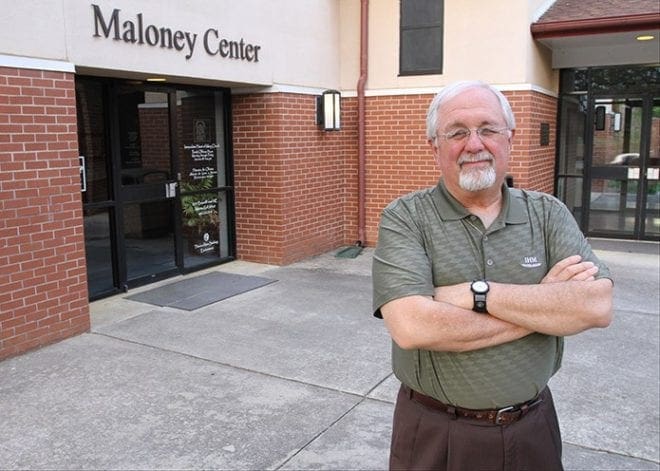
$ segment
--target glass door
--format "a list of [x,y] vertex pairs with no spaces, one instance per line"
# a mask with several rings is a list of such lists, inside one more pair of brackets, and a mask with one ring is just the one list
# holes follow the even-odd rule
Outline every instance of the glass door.
[[78,76],[76,80],[77,115],[81,182],[84,217],[89,298],[96,299],[136,286],[177,274],[200,269],[233,259],[235,254],[229,90],[179,86],[154,86],[138,82]]
[[658,173],[658,160],[660,149],[660,119],[658,102],[640,98],[598,98],[593,101],[593,127],[590,166],[588,181],[588,218],[587,231],[589,235],[634,238],[657,238],[660,233]]
[[177,134],[179,138],[178,150],[181,214],[183,267],[188,269],[216,263],[220,259],[227,259],[232,251],[230,238],[232,217],[230,213],[232,193],[230,169],[226,158],[228,141],[226,134],[226,115],[228,95],[220,91],[200,90],[189,89],[176,91],[177,115]]
[[649,125],[647,126],[650,139],[647,164],[644,169],[643,174],[643,193],[642,204],[644,204],[644,211],[643,220],[641,226],[643,238],[656,239],[660,239],[660,97],[654,97],[648,119]]
[[119,174],[120,229],[121,240],[120,265],[121,275],[129,287],[156,278],[161,278],[176,269],[174,204],[177,184],[173,162],[170,107],[170,94],[151,89],[141,89],[128,85],[118,85],[114,95],[117,114],[117,132],[115,153],[120,155],[114,160]]
[[107,93],[103,83],[94,79],[76,77],[76,92],[78,139],[85,240],[88,289],[90,298],[95,298],[105,294],[116,292],[119,281],[116,270],[117,255],[115,241],[116,241],[115,206],[111,174],[112,161],[110,151],[108,125]]

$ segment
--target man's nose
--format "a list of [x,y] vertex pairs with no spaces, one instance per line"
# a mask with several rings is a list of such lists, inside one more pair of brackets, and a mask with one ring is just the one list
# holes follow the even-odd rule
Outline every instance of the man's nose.
[[466,150],[471,152],[483,150],[484,146],[483,142],[477,132],[477,130],[471,130],[466,142],[465,146]]

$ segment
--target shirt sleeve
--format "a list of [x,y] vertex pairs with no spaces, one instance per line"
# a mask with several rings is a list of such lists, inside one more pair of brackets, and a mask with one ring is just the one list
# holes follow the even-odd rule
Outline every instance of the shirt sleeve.
[[433,296],[434,290],[432,279],[431,263],[425,249],[423,234],[406,206],[396,202],[385,208],[382,214],[379,226],[378,242],[374,255],[372,268],[373,296],[372,300],[374,316],[381,318],[380,308],[389,301],[400,298],[413,295]]
[[547,259],[549,262],[548,266],[551,267],[564,258],[577,254],[581,256],[583,261],[591,261],[600,269],[595,277],[596,279],[607,278],[613,280],[609,269],[594,253],[588,241],[580,229],[575,219],[567,207],[560,201],[553,197],[549,213],[548,230],[546,233],[548,237],[547,245],[549,253]]

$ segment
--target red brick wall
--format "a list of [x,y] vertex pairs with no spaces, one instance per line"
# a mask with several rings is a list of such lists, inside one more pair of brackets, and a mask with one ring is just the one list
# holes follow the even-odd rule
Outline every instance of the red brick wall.
[[315,123],[315,96],[278,93],[260,95],[239,95],[233,97],[233,146],[235,181],[237,254],[241,259],[274,264],[287,264],[355,241],[357,209],[357,140],[354,99],[342,99],[342,132],[322,132]]
[[401,95],[399,96],[388,96],[368,97],[366,105],[366,124],[367,174],[366,191],[367,196],[366,213],[366,234],[367,244],[373,246],[377,240],[377,230],[381,211],[394,198],[418,189],[434,185],[440,176],[435,166],[431,149],[426,140],[426,112],[433,95]]
[[[356,98],[342,99],[342,132],[320,132],[314,123],[315,103],[313,95],[262,94],[233,96],[233,133],[236,198],[237,248],[238,258],[265,263],[284,264],[355,242],[357,238],[357,165],[357,102]],[[425,138],[425,115],[433,95],[368,96],[366,107],[366,239],[365,245],[375,246],[380,212],[393,199],[414,190],[434,185],[440,176]],[[510,168],[516,186],[552,192],[554,179],[556,99],[532,91],[507,93],[518,121]],[[550,124],[550,146],[540,146],[540,126],[542,122]]]
[[[426,141],[426,113],[433,95],[406,95],[369,97],[367,101],[367,181],[366,185],[367,201],[367,244],[371,246],[376,244],[378,223],[382,209],[393,199],[408,192],[435,185],[440,175],[435,166],[431,150]],[[556,117],[557,99],[537,93],[524,91],[505,94],[510,101],[516,118],[517,128],[510,164],[510,171],[516,187],[539,190],[552,193],[554,178]],[[550,123],[550,146],[540,146],[540,122]]]
[[82,211],[77,155],[76,112],[73,74],[0,67],[0,268],[0,359],[89,330],[89,309],[87,293]]
[[[516,118],[517,129],[514,139],[510,167],[510,172],[513,176],[516,187],[553,193],[554,185],[554,180],[557,116],[557,99],[534,91],[517,92],[505,93],[510,102]],[[540,146],[540,135],[541,123],[548,123],[550,131],[549,146]]]

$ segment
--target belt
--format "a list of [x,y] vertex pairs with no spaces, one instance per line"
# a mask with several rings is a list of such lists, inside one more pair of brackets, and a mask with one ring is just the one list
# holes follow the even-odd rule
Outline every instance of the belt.
[[403,390],[409,398],[429,408],[436,410],[458,417],[470,418],[488,422],[498,425],[507,425],[517,421],[530,410],[542,402],[542,398],[538,396],[531,400],[521,404],[505,407],[500,409],[484,410],[467,409],[455,406],[445,404],[433,398],[420,393],[411,389],[407,385],[402,385]]

